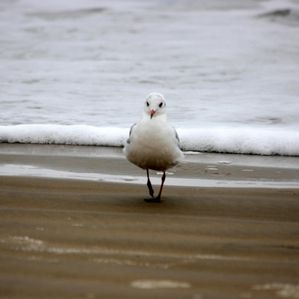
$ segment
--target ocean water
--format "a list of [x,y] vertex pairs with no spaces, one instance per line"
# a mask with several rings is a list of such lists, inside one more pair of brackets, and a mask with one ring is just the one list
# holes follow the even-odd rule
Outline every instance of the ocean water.
[[0,142],[50,143],[121,146],[126,138],[130,125],[141,117],[145,95],[153,91],[163,93],[167,101],[169,121],[178,129],[184,151],[208,151],[273,155],[299,155],[299,0],[243,0],[155,0],[151,1],[123,0],[54,0],[50,1],[28,0],[0,0]]

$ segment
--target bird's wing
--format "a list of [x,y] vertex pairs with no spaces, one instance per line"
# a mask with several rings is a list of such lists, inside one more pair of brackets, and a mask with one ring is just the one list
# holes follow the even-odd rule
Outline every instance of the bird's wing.
[[131,140],[130,139],[133,132],[134,128],[136,125],[136,123],[134,123],[131,127],[129,133],[129,138],[127,139],[127,143],[130,144]]
[[174,134],[177,141],[178,146],[180,144],[180,140],[177,132],[175,128],[173,127],[172,126]]

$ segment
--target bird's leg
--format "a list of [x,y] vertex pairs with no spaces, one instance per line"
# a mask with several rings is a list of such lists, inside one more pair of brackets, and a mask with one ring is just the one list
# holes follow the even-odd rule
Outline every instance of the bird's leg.
[[153,197],[154,197],[154,192],[149,176],[149,171],[147,168],[147,177],[148,181],[147,179],[147,184],[149,191],[150,196]]
[[161,200],[161,196],[163,188],[164,183],[166,178],[166,174],[164,170],[162,177],[161,178],[161,184],[158,196],[155,198],[156,203],[157,202],[160,202]]
[[160,202],[160,195],[159,198],[155,198],[154,196],[154,192],[149,176],[149,172],[147,168],[147,175],[148,179],[147,184],[151,198],[147,198],[146,197],[145,202],[152,203],[156,202]]
[[164,184],[166,178],[166,174],[164,170],[161,180],[161,184],[158,196],[156,197],[153,196],[154,194],[152,186],[150,181],[149,176],[148,169],[147,171],[148,179],[148,183],[147,183],[149,190],[150,194],[152,197],[153,198],[145,199],[146,202],[150,202],[159,203],[161,202],[161,196]]

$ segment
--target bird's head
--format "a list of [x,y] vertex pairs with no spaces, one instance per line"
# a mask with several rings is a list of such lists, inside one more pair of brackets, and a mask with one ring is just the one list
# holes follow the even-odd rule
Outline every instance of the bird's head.
[[152,118],[166,113],[166,103],[164,98],[162,94],[158,93],[150,93],[147,97],[145,103],[144,110],[145,114],[147,114],[152,120]]

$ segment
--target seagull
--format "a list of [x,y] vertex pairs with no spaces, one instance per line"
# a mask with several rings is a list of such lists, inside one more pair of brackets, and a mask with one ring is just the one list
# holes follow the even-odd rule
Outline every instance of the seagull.
[[[167,123],[166,104],[163,94],[157,93],[150,93],[145,100],[143,116],[140,121],[132,125],[124,150],[127,159],[132,163],[145,170],[147,174],[147,186],[151,197],[149,199],[145,199],[146,202],[161,202],[161,196],[166,176],[166,170],[176,165],[183,158],[183,154],[179,146],[179,138],[175,129]],[[158,195],[155,197],[149,174],[149,170],[153,170],[163,172],[161,179],[161,184]]]

